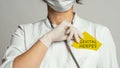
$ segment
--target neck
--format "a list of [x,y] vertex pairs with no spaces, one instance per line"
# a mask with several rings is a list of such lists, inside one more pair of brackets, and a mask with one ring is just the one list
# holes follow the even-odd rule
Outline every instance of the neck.
[[73,10],[73,8],[72,8],[69,10],[65,12],[59,12],[55,11],[48,6],[48,15],[52,23],[58,25],[64,21],[67,21],[71,23],[73,19],[74,15]]

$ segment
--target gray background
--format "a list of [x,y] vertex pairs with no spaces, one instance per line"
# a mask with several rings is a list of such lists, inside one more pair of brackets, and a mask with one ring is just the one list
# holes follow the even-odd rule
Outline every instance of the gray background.
[[[42,0],[0,0],[0,65],[1,63],[1,59],[6,50],[7,46],[9,46],[11,34],[16,30],[18,25],[20,24],[31,23],[35,22],[44,18],[46,18],[47,12],[46,8],[46,4],[43,3]],[[105,25],[111,30],[113,37],[114,40],[116,44],[118,57],[119,63],[120,61],[120,55],[119,51],[120,47],[120,34],[119,36],[120,30],[120,12],[120,0],[83,0],[84,5],[80,6],[81,5],[75,5],[75,9],[77,13],[78,11],[79,16],[88,20]]]

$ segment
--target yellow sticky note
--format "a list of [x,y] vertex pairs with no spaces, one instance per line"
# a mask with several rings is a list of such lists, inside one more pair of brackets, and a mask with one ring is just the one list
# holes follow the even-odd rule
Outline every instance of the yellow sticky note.
[[95,38],[93,36],[86,32],[83,33],[84,38],[82,39],[80,39],[79,43],[75,42],[72,43],[72,45],[74,48],[81,49],[88,49],[97,51],[101,46],[102,45],[101,42],[100,42]]

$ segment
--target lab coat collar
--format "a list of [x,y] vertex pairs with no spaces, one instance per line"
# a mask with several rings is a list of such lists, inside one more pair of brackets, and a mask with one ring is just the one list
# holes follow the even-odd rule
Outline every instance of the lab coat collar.
[[[83,19],[79,17],[77,13],[75,13],[75,15],[73,19],[73,26],[74,26],[79,29],[81,30],[85,30],[83,29],[89,24],[85,22],[88,22]],[[47,18],[45,21],[45,23],[47,27],[47,28],[52,29],[51,26],[49,19]]]

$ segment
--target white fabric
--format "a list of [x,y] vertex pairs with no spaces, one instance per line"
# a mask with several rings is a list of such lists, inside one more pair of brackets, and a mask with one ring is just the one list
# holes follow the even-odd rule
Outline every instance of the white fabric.
[[[73,22],[75,27],[78,28],[79,31],[83,33],[85,31],[89,33],[98,39],[102,44],[102,45],[98,51],[94,51],[85,49],[75,49],[75,48],[71,46],[72,41],[68,42],[69,45],[78,62],[81,67],[82,68],[118,68],[118,64],[116,54],[116,50],[115,45],[112,38],[111,34],[108,28],[102,25],[96,24],[83,19],[78,17],[76,13]],[[19,26],[19,27],[16,32],[12,35],[11,45],[8,49],[3,59],[7,59],[6,60],[2,65],[1,68],[12,68],[13,60],[14,62],[15,57],[23,53],[29,49],[36,41],[46,33],[50,31],[52,29],[48,20],[49,19],[45,19],[39,22],[28,24],[23,25]],[[40,64],[40,68],[76,68],[76,66],[73,60],[67,50],[64,42],[54,42],[51,47],[50,46],[41,65]]]
[[70,9],[76,1],[77,0],[45,0],[46,3],[52,8],[56,11],[63,12],[64,12]]

